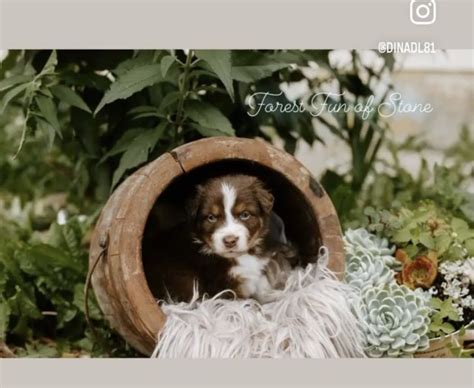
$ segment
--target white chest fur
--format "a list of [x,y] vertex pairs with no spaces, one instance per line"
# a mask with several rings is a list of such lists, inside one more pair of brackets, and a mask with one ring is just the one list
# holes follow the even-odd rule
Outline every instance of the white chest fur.
[[275,294],[264,272],[265,268],[269,262],[269,258],[262,258],[249,254],[245,254],[236,258],[237,263],[230,271],[230,275],[237,278],[241,281],[240,288],[240,292],[244,298],[252,297],[263,303],[271,301],[275,299]]

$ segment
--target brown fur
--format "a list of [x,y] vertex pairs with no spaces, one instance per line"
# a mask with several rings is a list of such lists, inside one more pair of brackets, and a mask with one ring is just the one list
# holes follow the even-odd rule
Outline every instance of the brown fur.
[[[189,209],[193,231],[193,237],[199,239],[204,244],[205,248],[209,248],[212,234],[217,229],[225,222],[225,218],[223,205],[222,184],[225,181],[237,189],[237,198],[232,212],[235,217],[245,211],[249,212],[252,216],[247,220],[241,221],[249,231],[250,241],[250,245],[254,252],[259,252],[262,242],[257,241],[260,237],[265,237],[268,232],[268,223],[274,200],[272,195],[256,177],[244,175],[231,175],[223,177],[211,179],[203,185],[199,185],[196,190],[197,194],[189,204]],[[207,222],[206,217],[211,214],[218,219],[215,223]]]
[[[210,242],[212,234],[224,221],[222,186],[224,180],[237,189],[237,196],[232,212],[236,218],[243,212],[249,212],[252,216],[247,220],[242,220],[249,231],[249,253],[258,256],[272,258],[263,275],[276,288],[282,288],[286,279],[282,274],[287,273],[291,267],[288,260],[296,256],[294,249],[286,245],[270,241],[268,237],[269,222],[274,200],[273,196],[256,177],[241,175],[231,175],[212,179],[197,187],[195,195],[187,206],[189,221],[187,226],[180,225],[166,233],[161,233],[151,246],[143,248],[152,251],[154,246],[160,246],[159,260],[154,267],[153,273],[147,275],[153,279],[155,297],[165,298],[170,295],[174,301],[187,301],[192,297],[194,284],[197,280],[199,292],[212,296],[225,289],[231,289],[240,297],[240,279],[230,276],[229,271],[235,264],[234,259],[221,257],[212,253]],[[211,214],[218,219],[213,223],[208,222],[207,217]]]
[[[194,284],[196,283],[200,294],[214,295],[228,288],[233,289],[237,287],[236,281],[229,277],[228,273],[233,263],[229,260],[224,260],[220,257],[201,254],[191,239],[191,230],[185,225],[179,225],[174,228],[159,234],[158,238],[149,243],[144,248],[146,256],[156,258],[150,267],[147,275],[150,280],[151,290],[158,299],[167,299],[168,295],[175,301],[188,301],[192,297]],[[160,247],[158,256],[154,253],[156,245]]]

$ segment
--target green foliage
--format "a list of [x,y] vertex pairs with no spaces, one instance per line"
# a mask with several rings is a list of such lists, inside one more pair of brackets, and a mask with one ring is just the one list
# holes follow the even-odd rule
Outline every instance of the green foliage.
[[[474,357],[474,349],[464,349],[464,347],[459,344],[457,340],[450,343],[449,348],[451,352],[453,357],[458,358],[470,358]],[[459,331],[458,335],[459,335],[460,340],[461,338],[462,340],[466,333],[466,327],[463,326]],[[472,330],[472,326],[468,329]]]
[[231,136],[235,135],[235,131],[230,122],[218,109],[209,104],[198,103],[197,101],[190,101],[185,104],[184,110],[189,119],[193,121],[192,125],[201,135],[210,137],[211,136]]
[[430,317],[431,322],[429,326],[429,335],[431,338],[440,337],[453,333],[455,331],[455,327],[448,321],[460,321],[459,315],[457,311],[454,307],[451,299],[450,298],[443,300],[438,298],[432,297],[430,301],[431,307],[433,310]]
[[114,356],[123,356],[133,354],[119,338],[107,329],[95,299],[90,300],[90,315],[96,327],[97,335],[93,337],[85,321],[83,306],[84,300],[84,282],[87,271],[88,253],[87,248],[82,241],[86,232],[90,227],[90,221],[81,221],[75,216],[63,225],[52,223],[48,231],[42,232],[20,227],[13,222],[0,215],[2,219],[0,230],[0,342],[7,342],[20,355],[27,354],[31,356],[58,356],[70,352]]
[[474,145],[474,141],[468,127],[464,126],[456,143],[447,150],[441,150],[444,160],[431,168],[421,154],[421,165],[417,174],[408,170],[401,165],[400,156],[402,152],[414,152],[419,153],[431,147],[419,137],[410,137],[402,143],[396,143],[389,138],[385,138],[384,144],[390,156],[382,158],[376,160],[377,168],[372,170],[366,183],[360,192],[354,192],[350,186],[350,178],[351,174],[339,175],[330,171],[326,172],[322,182],[325,187],[329,187],[329,192],[339,212],[339,216],[346,227],[355,228],[361,225],[367,225],[363,209],[368,206],[377,209],[391,209],[403,206],[411,208],[416,206],[420,201],[431,200],[440,208],[456,217],[465,220],[474,228],[474,194],[471,187],[474,181],[474,159],[470,151]]
[[[144,163],[181,144],[201,137],[224,136],[262,137],[268,140],[281,139],[286,150],[294,153],[299,138],[310,144],[319,139],[312,123],[312,115],[308,112],[279,113],[275,112],[248,116],[247,98],[258,91],[280,93],[282,84],[288,85],[305,79],[312,90],[317,91],[334,82],[338,83],[342,91],[352,94],[347,103],[353,104],[362,103],[383,74],[391,69],[390,61],[377,73],[363,66],[357,53],[353,52],[353,69],[332,68],[329,64],[328,51],[298,51],[188,50],[156,50],[152,51],[31,51],[23,52],[11,51],[4,60],[4,79],[0,80],[0,110],[22,108],[24,119],[18,142],[18,152],[29,143],[36,143],[42,139],[52,152],[57,145],[74,166],[76,179],[68,184],[77,188],[77,180],[81,181],[81,194],[94,201],[103,201],[106,194],[129,173]],[[370,117],[368,135],[362,136],[360,131],[364,120],[357,116],[349,121],[346,117],[335,117],[336,122],[321,117],[335,134],[345,139],[352,148],[354,161],[352,189],[359,189],[370,169],[382,138],[382,123],[379,117]],[[146,151],[137,151],[136,138],[126,134],[136,128],[156,132]],[[316,65],[330,73],[330,77],[308,77],[301,69]],[[290,103],[286,95],[282,94],[273,102]],[[117,152],[119,148],[134,148],[134,152]]]
[[164,78],[161,73],[161,67],[157,64],[149,64],[145,65],[139,65],[136,67],[132,67],[119,75],[106,92],[96,108],[94,113],[96,114],[106,105],[120,99],[126,99],[136,93],[139,92],[145,88],[164,80]]
[[454,162],[455,170],[459,170],[459,167],[462,167],[467,163],[474,161],[473,153],[474,141],[474,137],[469,130],[469,126],[464,125],[461,129],[459,140],[453,145],[446,150],[445,155],[448,158],[452,159]]
[[431,170],[426,160],[422,159],[418,175],[414,176],[401,166],[399,154],[403,150],[419,152],[429,146],[413,138],[409,138],[402,144],[387,143],[393,161],[392,163],[384,162],[385,169],[381,173],[375,174],[373,182],[368,186],[364,195],[368,202],[370,194],[370,204],[375,207],[388,208],[409,202],[413,203],[428,199],[460,218],[466,219],[470,224],[474,226],[474,194],[468,188],[474,178],[474,167],[472,163],[474,159],[471,154],[466,153],[464,147],[474,147],[474,140],[471,140],[468,129],[464,127],[458,140],[453,146],[444,153],[445,159],[441,165],[435,164]]
[[378,211],[371,207],[365,208],[365,213],[368,218],[367,222],[369,230],[379,233],[387,238],[398,247],[404,249],[410,258],[433,249],[441,260],[457,260],[474,255],[474,229],[470,229],[468,223],[461,219],[454,217],[448,212],[429,201],[417,203],[413,208],[407,207],[402,207],[391,210],[382,210]]
[[231,52],[228,50],[196,50],[196,56],[206,62],[214,73],[219,77],[231,99],[234,101],[234,92],[232,75]]
[[[285,80],[284,74],[273,74],[279,70],[288,69],[295,60],[307,65],[313,58],[305,57],[303,52],[293,52],[292,60],[273,62],[272,58],[279,52],[217,51],[213,50],[187,51],[162,51],[83,52],[49,51],[10,52],[6,59],[5,79],[0,81],[0,111],[21,107],[24,117],[18,148],[18,152],[28,143],[38,142],[41,137],[51,149],[58,144],[62,149],[74,148],[74,155],[64,152],[76,166],[83,183],[83,193],[93,200],[103,200],[103,193],[112,188],[130,171],[167,150],[188,141],[201,137],[221,135],[259,136],[268,137],[261,130],[261,125],[274,125],[285,142],[291,142],[287,149],[294,149],[295,138],[291,122],[279,117],[256,118],[246,115],[246,98],[259,81],[269,82],[273,88],[279,88],[279,84]],[[311,143],[317,139],[308,113],[305,122],[308,126],[305,140]],[[147,131],[146,135],[136,137],[128,135],[135,127]],[[139,148],[149,135],[151,139],[146,150]],[[116,150],[125,148],[130,149],[125,153]],[[268,68],[268,63],[279,65]],[[93,190],[100,185],[101,190]]]
[[[350,193],[345,182],[345,177],[331,176],[330,180],[341,190],[341,199],[345,209],[340,215],[345,228],[355,228],[368,225],[367,211],[371,217],[376,209],[398,209],[402,207],[412,210],[418,207],[420,202],[432,202],[444,216],[458,218],[468,223],[470,228],[474,228],[474,194],[470,188],[474,181],[474,168],[472,155],[463,152],[457,153],[453,151],[464,149],[464,141],[469,145],[470,138],[469,131],[463,127],[460,139],[449,149],[444,154],[445,159],[441,165],[436,164],[430,169],[426,160],[421,159],[421,166],[416,176],[401,166],[399,153],[406,150],[419,152],[429,146],[414,138],[410,138],[402,144],[397,144],[387,141],[392,160],[379,160],[378,172],[373,171],[368,182],[357,196],[356,204],[350,202],[347,197],[355,193]],[[374,230],[380,230],[381,226],[376,224]],[[470,247],[472,242],[467,242]]]
[[51,86],[51,91],[56,98],[61,101],[73,107],[76,107],[85,111],[86,112],[91,113],[90,109],[81,97],[69,87],[64,85],[58,85]]
[[112,187],[115,187],[126,171],[142,164],[147,161],[150,151],[154,148],[166,129],[167,123],[163,121],[156,129],[143,128],[129,130],[126,134],[130,133],[132,130],[135,135],[132,137],[130,142],[126,141],[122,141],[121,146],[119,149],[124,151],[119,151],[115,149],[114,153],[122,154],[118,168],[115,170],[112,182]]
[[[393,62],[387,57],[381,56],[384,60],[383,65],[376,71],[362,64],[358,51],[351,51],[352,59],[351,63],[344,68],[334,68],[328,65],[330,76],[318,85],[318,90],[328,84],[338,85],[338,96],[328,98],[327,103],[344,105],[348,109],[335,109],[330,113],[317,115],[317,119],[336,136],[346,143],[352,156],[352,166],[345,176],[330,170],[323,176],[322,182],[330,195],[338,211],[344,214],[354,207],[358,196],[368,176],[372,171],[379,151],[385,140],[386,134],[389,127],[387,121],[381,116],[379,107],[384,103],[389,93],[393,88],[388,77],[393,68]],[[365,113],[361,112],[360,106],[371,106],[373,111]],[[326,96],[324,96],[316,102],[323,103]],[[376,90],[381,91],[375,94]]]

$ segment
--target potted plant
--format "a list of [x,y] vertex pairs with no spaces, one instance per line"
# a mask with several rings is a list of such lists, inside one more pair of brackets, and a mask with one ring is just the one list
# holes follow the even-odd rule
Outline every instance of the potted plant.
[[[345,235],[346,251],[346,281],[361,291],[361,318],[367,335],[367,355],[374,357],[399,357],[404,356],[427,357],[448,357],[470,355],[462,347],[463,338],[471,334],[467,329],[474,318],[474,257],[470,257],[470,246],[474,233],[463,220],[451,218],[437,209],[433,204],[427,204],[414,210],[404,208],[394,212],[372,212],[376,222],[369,224],[369,229],[378,230],[382,237],[372,234],[366,229],[348,230]],[[398,247],[391,245],[395,241]]]

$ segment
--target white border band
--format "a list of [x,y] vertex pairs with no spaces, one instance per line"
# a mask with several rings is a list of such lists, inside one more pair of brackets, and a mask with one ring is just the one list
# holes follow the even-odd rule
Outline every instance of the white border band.
[[73,360],[23,359],[21,360],[0,360],[0,387],[5,388],[34,387],[61,388],[70,387],[79,388],[112,387],[117,388],[128,387],[132,388],[153,387],[209,388],[242,387],[296,388],[300,387],[377,388],[472,388],[473,376],[473,361],[466,359],[380,359],[352,360],[348,359],[326,360],[150,360],[143,359]]
[[410,0],[164,0],[0,0],[0,48],[34,49],[47,48],[91,49],[132,48],[152,49],[161,48],[330,48],[334,49],[343,48],[363,49],[376,48],[379,41],[433,41],[437,49],[473,49],[473,0],[435,0],[437,5],[437,19],[434,24],[425,26],[415,25],[410,21]]

